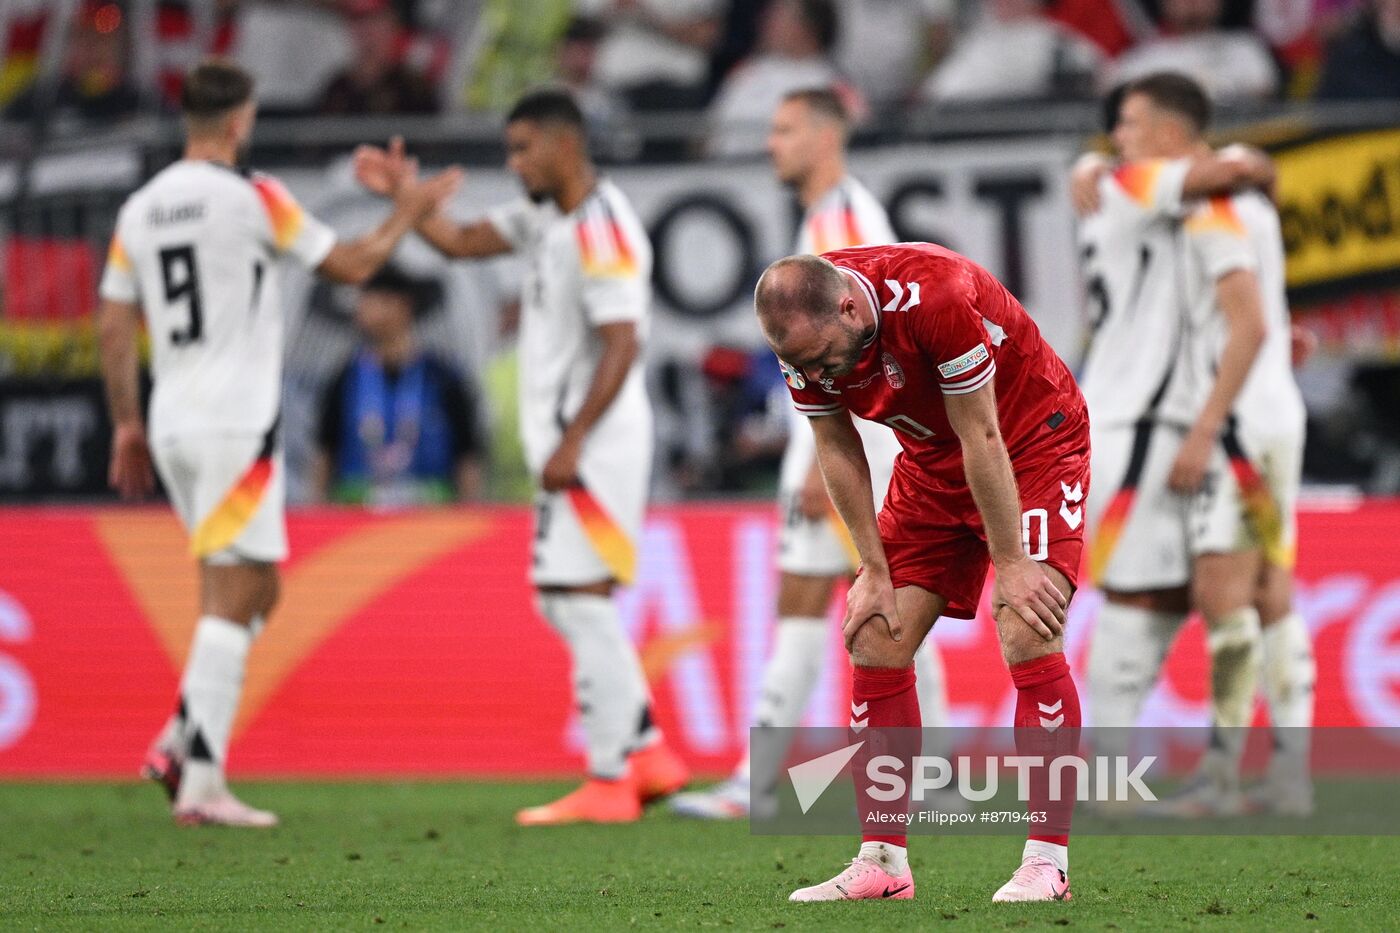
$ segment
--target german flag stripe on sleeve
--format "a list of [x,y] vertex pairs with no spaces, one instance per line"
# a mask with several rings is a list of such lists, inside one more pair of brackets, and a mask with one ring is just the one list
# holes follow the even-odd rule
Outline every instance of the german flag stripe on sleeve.
[[813,213],[807,222],[811,242],[816,254],[865,244],[854,208],[848,203],[841,206]]
[[118,236],[114,234],[110,242],[107,260],[108,265],[123,273],[129,273],[132,269],[131,261]]
[[625,231],[605,205],[599,205],[599,209],[586,211],[575,226],[581,264],[585,275],[589,277],[622,278],[635,276],[638,272],[636,257],[628,241]]
[[1217,196],[1212,198],[1189,216],[1185,222],[1185,226],[1188,232],[1193,234],[1212,233],[1221,233],[1240,238],[1247,238],[1247,231],[1230,198],[1225,196]]
[[1114,178],[1123,190],[1134,200],[1146,208],[1152,206],[1155,200],[1157,187],[1164,165],[1159,161],[1144,161],[1124,164],[1114,171]]
[[265,176],[257,176],[252,181],[253,186],[263,204],[269,218],[273,232],[274,242],[278,251],[285,251],[295,241],[303,226],[304,215],[300,206],[280,182]]
[[637,564],[637,552],[635,544],[589,491],[580,484],[567,490],[567,495],[584,532],[597,554],[616,580],[625,585],[635,581]]
[[814,253],[820,254],[836,248],[831,238],[827,236],[824,223],[824,215],[818,213],[810,216],[806,223],[808,230],[808,239],[812,245]]
[[864,239],[861,234],[853,206],[848,201],[841,213],[841,217],[844,236],[846,240],[844,247],[864,245]]

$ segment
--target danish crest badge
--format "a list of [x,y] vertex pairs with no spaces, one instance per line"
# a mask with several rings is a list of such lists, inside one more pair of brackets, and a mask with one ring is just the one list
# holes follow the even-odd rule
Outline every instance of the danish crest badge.
[[781,370],[785,380],[790,387],[795,390],[801,390],[805,388],[807,383],[805,378],[800,371],[786,363],[785,361],[779,360]]
[[906,384],[905,374],[900,364],[890,353],[886,352],[882,356],[883,371],[888,383],[892,389],[900,389]]

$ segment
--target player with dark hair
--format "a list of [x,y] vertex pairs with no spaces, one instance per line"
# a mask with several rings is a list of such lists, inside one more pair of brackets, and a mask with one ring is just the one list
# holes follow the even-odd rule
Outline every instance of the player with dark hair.
[[[200,614],[174,713],[148,754],[142,773],[162,783],[172,797],[174,816],[179,823],[270,827],[277,817],[239,802],[225,786],[225,764],[249,646],[278,599],[277,562],[287,557],[282,456],[277,427],[280,404],[283,320],[277,261],[289,257],[335,282],[363,283],[384,263],[400,239],[454,189],[460,180],[454,172],[398,190],[392,215],[372,232],[346,243],[304,210],[275,178],[244,174],[237,167],[256,120],[252,78],[235,65],[212,60],[195,68],[186,79],[182,100],[187,137],[184,155],[128,198],[120,211],[101,285],[99,324],[103,373],[114,430],[110,481],[127,499],[145,495],[153,489],[152,459],[200,563]],[[154,389],[150,404],[150,441],[140,412],[138,336],[143,315],[150,335]]]
[[[582,114],[568,93],[548,90],[528,94],[508,113],[505,128],[508,167],[520,180],[528,197],[489,211],[485,219],[462,225],[439,213],[418,225],[419,233],[448,258],[481,258],[515,251],[527,259],[521,326],[520,417],[527,462],[539,487],[532,575],[541,614],[565,641],[572,659],[574,695],[583,720],[589,778],[579,789],[550,804],[520,811],[516,819],[524,825],[632,821],[641,817],[642,804],[677,791],[689,777],[685,766],[667,746],[651,716],[648,689],[635,648],[623,628],[613,597],[615,586],[632,582],[636,571],[652,455],[652,414],[644,383],[641,350],[647,327],[652,255],[646,232],[623,192],[597,173],[589,156]],[[388,195],[413,178],[399,140],[386,150],[363,146],[356,154],[357,175],[369,189]]]
[[[1092,186],[1091,211],[1081,231],[1097,327],[1082,380],[1094,419],[1095,470],[1104,481],[1090,501],[1091,568],[1107,594],[1090,652],[1089,682],[1097,726],[1128,727],[1135,723],[1178,629],[1193,607],[1205,618],[1211,665],[1212,722],[1222,728],[1202,765],[1201,780],[1167,807],[1188,815],[1238,812],[1245,804],[1237,786],[1241,730],[1252,721],[1255,686],[1262,679],[1277,725],[1310,725],[1313,664],[1307,627],[1291,607],[1292,515],[1300,479],[1303,408],[1289,369],[1292,338],[1283,288],[1277,214],[1256,189],[1272,182],[1272,168],[1261,154],[1235,146],[1214,154],[1202,140],[1210,118],[1210,104],[1200,85],[1180,74],[1160,73],[1127,84],[1112,111],[1114,141],[1126,162],[1112,169],[1095,159],[1080,167],[1076,187]],[[1311,809],[1304,728],[1281,729],[1270,804],[1294,813]]]
[[[868,739],[861,756],[880,746],[878,729],[920,727],[912,658],[939,616],[973,618],[990,563],[997,568],[993,607],[1003,656],[1016,689],[1017,744],[1063,743],[1071,750],[1080,725],[1078,694],[1063,652],[1063,628],[1082,552],[1082,500],[1089,487],[1088,415],[1074,380],[1015,298],[985,270],[956,253],[931,244],[905,243],[786,258],[768,267],[757,286],[755,303],[761,329],[780,361],[798,411],[810,417],[827,488],[858,549],[862,569],[848,596],[844,632],[853,665],[852,721]],[[848,868],[827,882],[793,892],[794,901],[913,898],[914,884],[900,823],[873,820],[863,800],[861,850]],[[1021,866],[993,897],[999,902],[1068,899],[1068,813],[1064,803],[1051,807],[1044,768],[1031,770],[1030,811],[1058,813],[1054,823],[1032,823]],[[872,504],[870,472],[851,414],[893,427],[903,447],[878,519]]]

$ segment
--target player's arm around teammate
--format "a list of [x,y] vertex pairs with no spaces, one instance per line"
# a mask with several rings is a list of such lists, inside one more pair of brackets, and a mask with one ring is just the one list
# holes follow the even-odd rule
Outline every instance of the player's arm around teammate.
[[[1181,198],[1187,200],[1207,197],[1252,188],[1270,192],[1276,180],[1276,169],[1272,160],[1261,150],[1238,144],[1213,152],[1200,153],[1191,159],[1181,187]],[[1082,217],[1096,213],[1101,207],[1101,180],[1115,169],[1116,162],[1100,152],[1087,152],[1077,159],[1071,173],[1071,197],[1076,213]]]

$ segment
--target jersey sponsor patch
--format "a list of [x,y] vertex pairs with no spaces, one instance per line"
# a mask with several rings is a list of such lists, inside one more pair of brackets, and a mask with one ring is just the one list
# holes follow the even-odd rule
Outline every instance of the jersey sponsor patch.
[[989,359],[989,352],[984,344],[978,344],[976,347],[959,357],[938,365],[939,372],[945,379],[949,379],[959,374],[972,369]]
[[779,360],[781,370],[785,380],[790,387],[796,390],[801,390],[806,387],[806,379],[797,369],[791,366],[784,361]]

